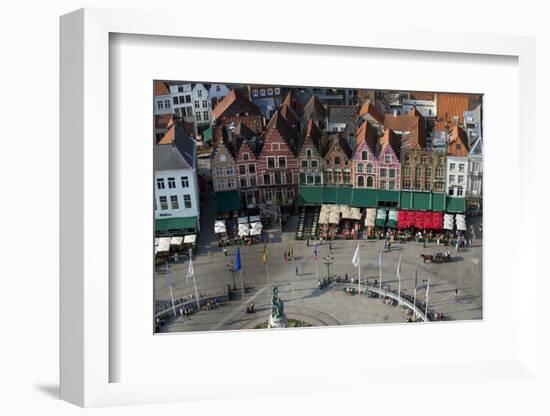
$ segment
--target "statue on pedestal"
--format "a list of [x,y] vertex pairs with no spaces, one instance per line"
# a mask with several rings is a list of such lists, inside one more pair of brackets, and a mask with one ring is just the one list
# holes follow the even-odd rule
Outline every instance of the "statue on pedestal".
[[268,322],[268,328],[283,328],[288,326],[288,322],[285,314],[284,313],[284,302],[279,297],[279,292],[277,287],[273,287],[272,293],[271,308],[271,313]]

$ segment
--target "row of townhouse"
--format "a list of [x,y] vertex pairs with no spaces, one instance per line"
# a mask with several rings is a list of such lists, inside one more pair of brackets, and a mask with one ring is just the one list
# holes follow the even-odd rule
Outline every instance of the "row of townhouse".
[[[358,125],[354,133],[350,135],[348,126],[340,126],[341,131],[335,134],[327,129],[329,110],[313,95],[303,107],[295,98],[291,89],[267,124],[260,110],[244,95],[231,91],[214,109],[217,137],[212,164],[213,185],[216,192],[234,192],[239,194],[239,208],[251,207],[262,204],[290,207],[295,202],[299,186],[329,186],[369,188],[393,191],[404,190],[439,192],[458,197],[481,197],[482,154],[480,141],[471,149],[464,125],[457,122],[451,114],[452,123],[446,127],[446,148],[434,149],[427,145],[426,118],[413,106],[407,113],[397,114],[393,113],[381,114],[370,102],[356,110],[357,117],[351,117],[347,108],[345,118]],[[438,124],[435,115],[432,124]],[[471,153],[477,147],[479,151]]]
[[221,99],[229,93],[229,89],[223,84],[183,83],[160,81],[154,81],[154,101],[155,115],[173,114],[185,121],[193,124],[193,130],[195,135],[207,128],[211,125],[211,119],[212,101]]

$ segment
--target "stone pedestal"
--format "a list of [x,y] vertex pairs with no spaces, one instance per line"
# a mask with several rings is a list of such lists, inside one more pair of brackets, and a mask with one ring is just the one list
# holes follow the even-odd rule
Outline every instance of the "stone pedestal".
[[288,321],[285,314],[284,313],[281,317],[275,318],[274,317],[270,315],[270,316],[268,320],[268,328],[284,328],[288,327]]

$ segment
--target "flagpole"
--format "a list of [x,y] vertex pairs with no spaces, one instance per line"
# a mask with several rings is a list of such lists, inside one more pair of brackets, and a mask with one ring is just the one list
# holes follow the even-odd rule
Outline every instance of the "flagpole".
[[[359,250],[359,255],[358,270],[358,294],[362,293],[361,292],[361,264],[360,251]],[[358,251],[360,247],[360,243],[358,243],[358,247],[357,245]]]
[[380,297],[381,301],[383,301],[382,294],[382,248],[380,248],[379,255],[379,287]]
[[168,261],[166,261],[166,265],[168,273],[168,278],[170,295],[171,299],[172,308],[174,316],[174,318],[177,318],[177,314],[175,308],[175,304],[172,285],[172,280],[170,271]]
[[400,256],[397,270],[398,284],[398,304],[400,307],[402,303],[401,298],[401,276],[400,272],[401,262],[401,254]]
[[413,312],[414,310],[413,316],[413,320],[416,320],[416,304],[417,286],[417,270],[416,268],[415,273],[414,289],[413,302]]
[[428,320],[428,311],[429,293],[429,279],[428,277],[426,290],[425,297],[425,312],[426,320]]
[[[196,280],[194,271],[192,268],[192,273],[194,289],[196,299],[198,310],[199,312],[200,310],[200,303],[199,296],[197,288]],[[192,262],[192,248],[189,248],[189,261]]]

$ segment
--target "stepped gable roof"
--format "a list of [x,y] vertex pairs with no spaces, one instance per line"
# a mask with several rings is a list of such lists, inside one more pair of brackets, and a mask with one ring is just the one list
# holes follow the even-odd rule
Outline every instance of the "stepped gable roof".
[[392,149],[397,156],[401,155],[400,154],[401,144],[401,136],[397,134],[389,128],[385,128],[382,136],[379,141],[381,150],[383,150],[388,144]]
[[299,124],[299,120],[294,114],[293,110],[287,105],[282,105],[279,110],[282,117],[283,116],[293,128],[297,129],[297,128]]
[[293,110],[299,115],[301,116],[303,113],[303,107],[301,101],[295,96],[294,89],[290,89],[286,96],[281,104],[281,106],[288,106]]
[[280,115],[279,111],[276,111],[269,122],[264,132],[264,142],[267,137],[270,136],[273,130],[277,130],[280,134],[292,152],[296,155],[300,142],[300,137],[296,131],[282,115]]
[[360,109],[359,114],[359,116],[365,118],[364,116],[368,114],[376,121],[380,124],[384,124],[384,116],[378,111],[374,105],[369,102],[365,103]]
[[339,134],[332,134],[323,136],[322,141],[321,139],[320,153],[323,158],[329,154],[336,144],[338,144],[349,160],[352,156],[352,150],[347,140],[343,135]]
[[156,80],[155,82],[154,80],[154,97],[159,96],[170,95],[170,91],[168,87],[164,81],[160,81]]
[[318,98],[314,95],[313,94],[306,104],[304,108],[304,112],[311,113],[315,113],[316,114],[323,119],[326,117],[326,112],[325,108]]
[[411,139],[417,142],[421,147],[425,147],[424,119],[414,106],[413,109],[408,113],[404,115],[399,115],[385,114],[384,119],[384,129],[388,128],[396,132],[400,132],[404,134],[408,133]]
[[321,130],[314,121],[310,119],[307,124],[305,132],[304,137],[306,140],[310,138],[314,144],[318,147],[322,138],[323,134]]
[[242,92],[232,89],[221,101],[220,100],[212,111],[212,117],[217,120],[223,117],[242,115],[261,115],[260,109],[254,104]]
[[437,130],[442,132],[445,128],[445,126],[450,127],[453,125],[453,118],[458,116],[458,124],[462,125],[464,122],[464,112],[469,110],[470,95],[461,94],[437,93],[435,98],[437,110]]
[[364,141],[367,145],[373,154],[374,152],[375,154],[378,140],[378,130],[369,120],[365,120],[359,127],[356,132],[356,147],[357,149]]
[[466,134],[464,130],[458,126],[451,127],[450,134],[448,150],[448,155],[458,157],[464,157],[468,156],[469,151],[468,142]]

